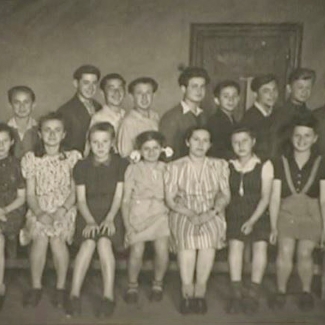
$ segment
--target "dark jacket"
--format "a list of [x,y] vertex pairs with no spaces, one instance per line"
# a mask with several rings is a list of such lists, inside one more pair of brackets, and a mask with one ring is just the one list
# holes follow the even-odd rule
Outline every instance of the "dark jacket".
[[320,154],[325,155],[325,106],[323,106],[313,111],[313,114],[317,120],[318,124],[317,126],[318,132],[318,139]]
[[233,152],[231,142],[231,135],[233,130],[237,123],[233,119],[233,123],[230,119],[222,110],[218,108],[215,114],[210,117],[207,123],[207,127],[211,134],[212,146],[208,153],[210,156],[225,159],[229,159],[233,157]]
[[[86,136],[89,126],[91,118],[85,106],[80,100],[76,94],[75,96],[57,110],[62,114],[65,123],[66,131],[66,136],[64,140],[64,144],[66,148],[70,150],[75,149],[83,153],[84,151]],[[96,112],[102,107],[99,103],[94,100],[94,105]]]
[[275,113],[276,112],[272,111],[271,115],[267,116],[267,117],[263,115],[259,109],[254,105],[246,111],[241,122],[242,125],[251,129],[255,133],[256,137],[256,144],[254,150],[258,157],[262,159],[267,159],[271,157],[271,139],[272,139],[271,135],[271,131],[274,121]]

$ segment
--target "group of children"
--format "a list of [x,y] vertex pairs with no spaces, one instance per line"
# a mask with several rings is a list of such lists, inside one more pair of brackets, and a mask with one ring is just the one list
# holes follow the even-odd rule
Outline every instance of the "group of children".
[[[135,108],[125,117],[125,111],[111,110],[120,106],[124,96],[125,81],[118,73],[102,79],[101,87],[105,95],[106,106],[93,115],[85,136],[86,145],[79,150],[66,150],[64,145],[69,131],[69,125],[60,111],[47,114],[36,123],[31,116],[36,96],[30,88],[23,86],[14,87],[7,93],[15,116],[6,124],[0,122],[0,307],[4,303],[6,289],[4,283],[5,257],[5,240],[19,235],[21,245],[30,245],[31,290],[24,297],[23,305],[36,306],[42,297],[42,278],[49,245],[51,250],[56,274],[56,289],[52,300],[55,306],[65,308],[66,314],[71,316],[81,312],[81,289],[93,255],[97,249],[101,267],[103,282],[102,299],[96,310],[97,315],[111,316],[115,307],[114,287],[115,267],[114,249],[123,245],[129,248],[128,273],[128,285],[125,296],[126,303],[137,303],[139,296],[138,280],[146,242],[152,242],[154,250],[154,272],[150,297],[151,301],[160,301],[163,297],[164,278],[168,265],[170,250],[177,254],[182,287],[180,309],[181,314],[207,313],[206,291],[216,252],[228,243],[228,254],[231,288],[227,309],[229,313],[245,312],[252,313],[258,311],[259,291],[267,264],[268,242],[278,245],[277,264],[277,291],[269,297],[270,308],[282,308],[285,304],[288,280],[292,270],[296,243],[298,273],[302,283],[302,293],[298,303],[301,310],[311,310],[314,304],[311,289],[313,274],[313,251],[325,238],[325,164],[317,149],[318,132],[316,120],[311,113],[291,111],[284,114],[291,115],[284,129],[288,136],[274,141],[273,124],[266,124],[279,118],[272,111],[278,96],[276,79],[271,75],[258,76],[253,80],[252,89],[256,94],[256,102],[239,123],[234,120],[234,112],[239,104],[240,88],[235,81],[225,81],[217,85],[214,92],[218,111],[205,125],[199,105],[204,98],[208,75],[200,68],[188,68],[187,79],[181,76],[180,83],[184,96],[179,108],[187,120],[180,127],[180,118],[165,127],[159,127],[157,114],[150,111],[153,95],[159,86],[152,78],[140,78],[129,85],[129,91],[133,96]],[[182,149],[163,136],[164,129],[182,127],[193,120],[183,135]],[[242,283],[242,273],[245,247],[252,248],[252,265],[251,280],[246,288]],[[70,293],[66,292],[69,261],[69,245],[73,243],[79,248],[75,258]],[[297,94],[295,82],[311,83],[315,80],[295,78],[290,85],[290,98],[294,101]],[[187,148],[186,153],[173,160],[167,157],[166,142],[178,153]],[[126,159],[135,148],[141,160]],[[270,149],[274,145],[274,153],[271,157]],[[122,139],[129,137],[126,146]]]

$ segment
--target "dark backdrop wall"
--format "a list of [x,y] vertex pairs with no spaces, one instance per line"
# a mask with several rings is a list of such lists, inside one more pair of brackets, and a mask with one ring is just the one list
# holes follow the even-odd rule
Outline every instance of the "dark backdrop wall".
[[[312,108],[322,105],[325,101],[325,0],[319,0],[155,0],[13,0],[0,2],[0,40],[1,44],[0,65],[0,120],[7,119],[10,115],[6,94],[8,88],[17,84],[25,84],[30,86],[36,91],[37,99],[36,116],[55,109],[69,98],[74,92],[71,76],[74,69],[83,63],[92,63],[100,67],[103,74],[110,72],[120,72],[129,80],[141,75],[148,75],[157,79],[160,86],[155,99],[155,107],[160,114],[174,105],[181,98],[177,84],[178,64],[189,64],[189,55],[190,23],[264,23],[303,22],[304,28],[301,65],[316,69],[318,77],[314,92],[309,104]],[[129,108],[131,104],[128,97],[125,104]],[[102,100],[99,93],[98,98]]]

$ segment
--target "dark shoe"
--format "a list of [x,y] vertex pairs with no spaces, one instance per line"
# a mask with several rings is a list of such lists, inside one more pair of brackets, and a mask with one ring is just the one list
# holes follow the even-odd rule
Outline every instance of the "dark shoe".
[[271,309],[276,310],[281,310],[284,308],[286,301],[286,294],[282,293],[276,293],[272,295],[271,295],[268,301],[268,304]]
[[193,312],[193,302],[192,304],[193,299],[187,298],[182,298],[180,305],[180,313],[184,315],[185,315],[189,314]]
[[244,297],[242,303],[243,301],[243,310],[245,314],[251,315],[255,314],[258,310],[259,306],[259,302],[257,298],[249,297]]
[[23,306],[26,307],[28,306],[35,307],[38,305],[41,299],[42,295],[42,289],[35,289],[35,288],[31,290],[25,295],[23,302]]
[[130,288],[129,288],[126,293],[124,299],[127,304],[134,304],[138,303],[139,294],[138,293],[138,289]]
[[162,300],[163,296],[163,291],[161,290],[152,290],[150,296],[150,301],[153,302],[160,302]]
[[81,301],[80,297],[75,297],[75,296],[66,300],[65,309],[66,315],[67,317],[71,317],[78,314],[79,316],[81,313]]
[[194,301],[193,312],[197,314],[206,314],[208,309],[207,307],[207,303],[205,298],[194,298]]
[[97,317],[103,316],[106,317],[110,317],[113,313],[115,309],[115,302],[108,298],[103,298],[101,302],[99,310],[97,314]]
[[151,293],[149,298],[151,302],[158,302],[162,300],[163,296],[163,283],[162,281],[158,281],[154,280],[152,284]]
[[311,311],[314,307],[314,299],[311,293],[305,292],[303,292],[300,296],[298,303],[298,306],[301,311]]
[[55,307],[59,308],[63,308],[65,304],[66,297],[66,293],[65,289],[56,289],[54,293],[54,294],[52,302]]
[[3,295],[0,295],[0,312],[2,309],[4,304],[5,298],[6,297],[3,293]]
[[236,298],[234,297],[229,300],[227,305],[226,308],[226,312],[230,314],[237,314],[243,311],[243,307],[242,300],[241,298]]

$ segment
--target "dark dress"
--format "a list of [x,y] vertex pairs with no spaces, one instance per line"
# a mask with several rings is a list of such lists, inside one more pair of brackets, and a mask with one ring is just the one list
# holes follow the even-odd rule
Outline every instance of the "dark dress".
[[173,160],[180,158],[188,154],[188,148],[185,143],[186,131],[192,127],[199,126],[206,126],[207,118],[206,114],[204,111],[197,116],[190,111],[184,114],[182,105],[178,103],[178,105],[165,113],[162,117],[160,121],[159,127],[159,131],[165,136],[166,140],[166,145],[171,147],[174,151]]
[[280,237],[302,240],[311,240],[316,242],[320,239],[322,231],[322,220],[319,201],[320,189],[320,181],[325,179],[325,163],[323,158],[315,153],[313,153],[305,165],[300,170],[292,154],[288,154],[279,158],[274,161],[274,173],[275,179],[281,180],[281,202],[277,225],[278,232]]
[[[124,175],[127,165],[127,160],[121,158],[117,154],[112,154],[109,162],[102,163],[100,164],[95,162],[92,156],[78,162],[74,168],[73,175],[77,186],[80,185],[85,185],[86,189],[86,198],[88,207],[93,217],[98,225],[105,219],[112,205],[117,184],[120,182],[124,182]],[[114,220],[116,232],[111,238],[114,245],[119,248],[123,246],[124,235],[123,232],[123,222],[120,214],[118,213]],[[76,225],[75,242],[79,244],[86,239],[82,234],[82,232],[87,224],[79,212],[77,218]],[[109,237],[106,235],[98,234],[92,239],[96,241],[101,237]]]
[[207,123],[207,127],[211,135],[212,145],[207,155],[214,157],[228,160],[234,156],[231,143],[231,135],[233,130],[236,126],[236,122],[230,119],[230,117],[219,108],[218,108],[215,114],[210,117]]
[[[17,197],[17,189],[24,189],[25,185],[23,177],[21,173],[20,164],[18,159],[12,156],[8,156],[7,158],[0,160],[0,207],[3,208],[13,202]],[[24,222],[24,218],[26,211],[26,207],[25,205],[7,214],[7,222],[0,221],[0,228],[2,233],[9,236],[13,235],[17,235],[22,227]]]
[[[261,216],[255,224],[252,231],[249,235],[244,235],[241,231],[242,226],[253,214],[261,198],[262,180],[262,172],[263,164],[258,162],[252,171],[243,174],[237,171],[231,162],[229,165],[230,171],[229,183],[231,194],[231,199],[230,203],[226,209],[227,233],[227,239],[230,240],[235,239],[241,241],[245,241],[249,240],[253,242],[262,241],[268,241],[270,233],[270,225],[269,216],[267,211]],[[243,192],[240,196],[240,189],[241,177],[243,182]]]

